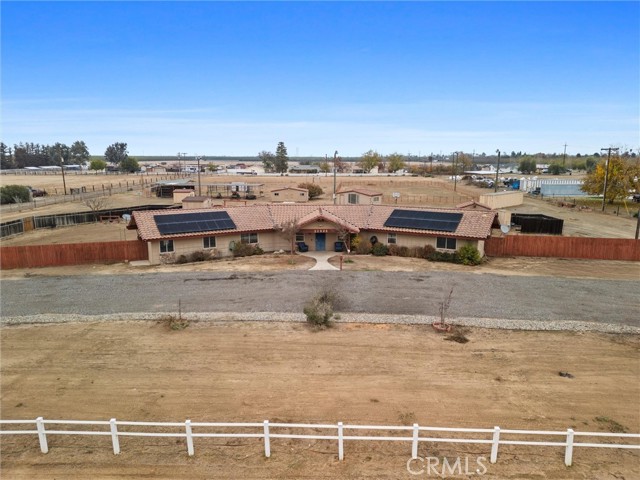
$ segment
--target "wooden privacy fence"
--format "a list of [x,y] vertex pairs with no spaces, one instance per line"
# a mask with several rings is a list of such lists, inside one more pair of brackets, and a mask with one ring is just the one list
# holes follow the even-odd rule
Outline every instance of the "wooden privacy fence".
[[596,238],[584,237],[559,237],[536,235],[511,235],[503,237],[490,237],[485,242],[485,252],[487,256],[503,257],[514,256],[523,256],[569,258],[617,260],[640,261],[640,241],[631,239]]
[[0,269],[31,268],[74,265],[98,263],[115,263],[127,261],[148,260],[148,252],[146,243],[138,240],[103,242],[64,244],[21,246],[0,247]]
[[[420,426],[416,424],[409,426],[383,426],[332,424],[300,424],[260,422],[252,423],[223,423],[201,422],[149,422],[119,421],[113,418],[107,421],[49,420],[39,417],[34,420],[0,420],[0,435],[37,435],[42,453],[49,453],[48,435],[110,436],[114,455],[120,453],[120,437],[152,437],[185,438],[188,456],[195,455],[194,438],[263,438],[265,457],[271,457],[271,439],[307,439],[337,441],[338,459],[344,460],[344,443],[348,441],[386,441],[411,443],[411,459],[417,459],[419,442],[473,444],[491,445],[490,462],[496,463],[500,445],[552,447],[565,448],[565,465],[572,465],[573,451],[575,447],[603,448],[640,449],[640,443],[601,443],[598,438],[640,439],[640,434],[589,432],[577,432],[571,429],[564,431],[542,431],[502,429],[498,427],[490,428],[452,428]],[[56,429],[47,430],[46,425],[103,427],[82,430]],[[4,430],[4,425],[34,425],[35,429]],[[432,435],[455,433],[463,434],[452,438]],[[530,440],[541,437],[556,437],[557,441]],[[575,437],[584,437],[591,440],[585,442],[577,442]],[[317,430],[329,430],[328,434],[317,434]],[[132,428],[142,428],[147,431],[133,431]],[[313,430],[314,434],[298,432]],[[251,430],[240,434],[236,430]],[[284,428],[290,433],[280,433]]]

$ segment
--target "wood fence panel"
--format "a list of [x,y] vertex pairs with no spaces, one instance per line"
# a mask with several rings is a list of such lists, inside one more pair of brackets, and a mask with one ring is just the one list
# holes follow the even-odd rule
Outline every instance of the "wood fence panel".
[[44,245],[0,247],[0,269],[31,268],[99,263],[115,263],[127,261],[144,260],[148,259],[147,243],[137,240],[129,241]]
[[504,237],[493,237],[486,240],[485,245],[485,255],[499,257],[522,256],[569,258],[640,261],[640,240],[626,239],[578,237],[559,237],[535,235],[513,235]]

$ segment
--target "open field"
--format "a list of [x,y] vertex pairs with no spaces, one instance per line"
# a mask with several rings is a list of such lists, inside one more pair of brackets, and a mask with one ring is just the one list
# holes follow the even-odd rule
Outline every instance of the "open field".
[[[1,405],[3,418],[108,419],[162,421],[224,421],[343,422],[389,425],[415,422],[435,426],[524,428],[542,430],[606,431],[622,428],[634,433],[640,431],[639,337],[619,335],[468,330],[469,344],[449,342],[426,326],[344,324],[316,333],[302,324],[267,323],[193,323],[182,331],[171,331],[164,322],[120,322],[6,327],[2,329]],[[338,462],[335,442],[300,440],[272,440],[272,458],[264,459],[260,440],[195,440],[196,457],[188,458],[184,440],[121,438],[122,455],[112,455],[109,437],[49,437],[50,454],[40,454],[36,437],[12,436],[2,438],[2,478],[218,478],[411,478],[405,466],[410,454],[410,444],[363,442],[345,444],[345,462]],[[501,447],[497,465],[490,465],[484,478],[501,479],[544,478],[637,478],[640,474],[640,456],[632,450],[575,449],[573,468],[563,467],[563,448]],[[419,455],[488,457],[488,447],[444,444],[421,444]],[[557,372],[568,371],[576,378],[562,378]]]

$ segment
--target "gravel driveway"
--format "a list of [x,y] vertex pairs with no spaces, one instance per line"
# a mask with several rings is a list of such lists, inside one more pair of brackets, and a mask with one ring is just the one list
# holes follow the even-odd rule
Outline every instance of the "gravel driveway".
[[507,276],[488,274],[481,275],[449,272],[367,272],[289,271],[285,272],[233,273],[225,272],[191,273],[161,273],[133,275],[37,277],[1,281],[1,305],[3,321],[13,323],[22,317],[72,315],[92,316],[132,314],[139,316],[177,311],[180,300],[182,313],[232,312],[251,315],[251,312],[280,312],[301,315],[303,304],[325,285],[340,291],[342,301],[337,310],[344,316],[363,313],[388,316],[436,316],[444,291],[454,284],[455,289],[449,314],[450,318],[483,319],[503,319],[512,322],[554,322],[563,321],[594,322],[638,328],[640,311],[637,283],[630,281]]

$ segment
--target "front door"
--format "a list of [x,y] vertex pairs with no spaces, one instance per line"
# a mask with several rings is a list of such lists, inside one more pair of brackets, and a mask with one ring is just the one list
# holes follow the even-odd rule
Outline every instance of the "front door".
[[315,236],[315,247],[316,251],[324,251],[326,247],[326,233],[316,233]]

